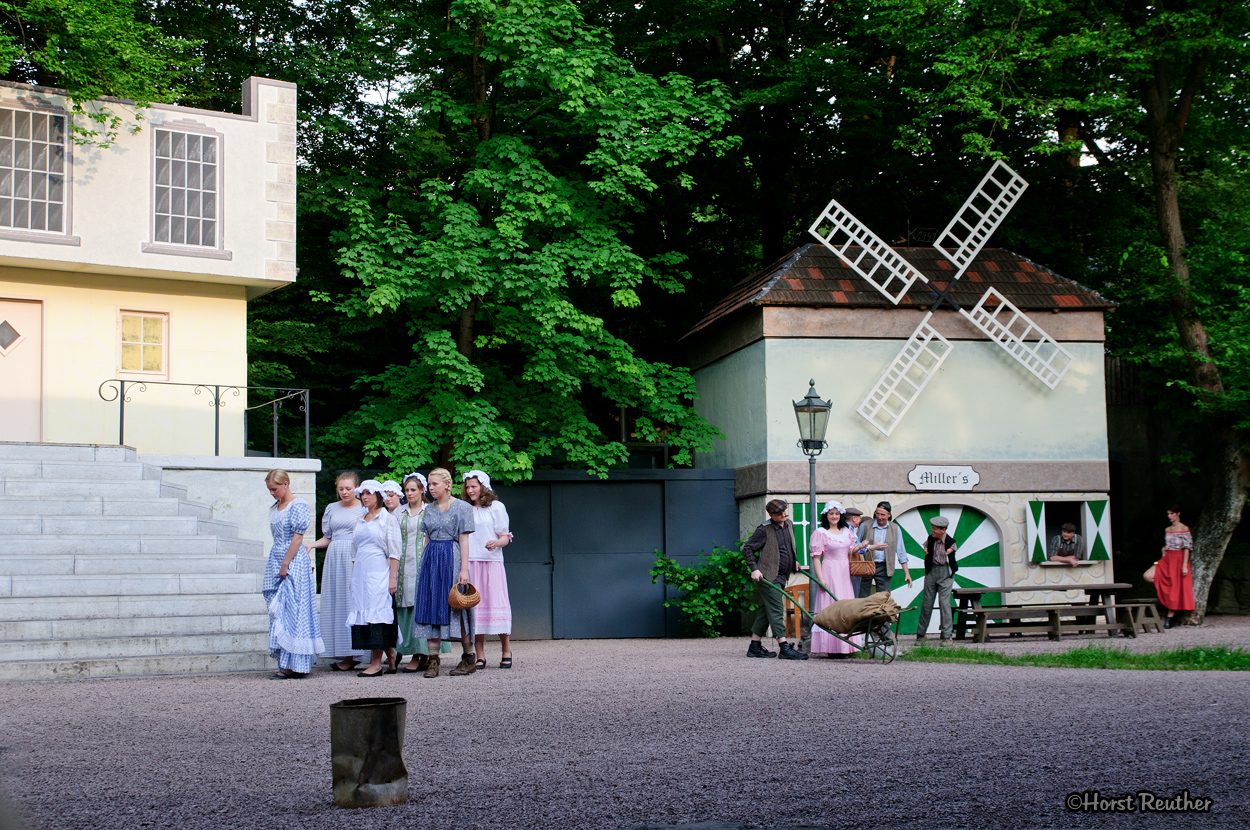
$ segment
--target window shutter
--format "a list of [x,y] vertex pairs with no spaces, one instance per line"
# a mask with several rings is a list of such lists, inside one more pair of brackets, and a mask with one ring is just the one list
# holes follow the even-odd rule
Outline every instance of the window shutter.
[[[810,566],[809,545],[810,537],[819,524],[810,522],[808,516],[810,504],[805,501],[792,503],[791,510],[794,527],[796,557],[801,568]],[[817,510],[823,510],[825,502],[817,502]]]
[[1083,521],[1087,559],[1091,561],[1109,561],[1111,548],[1110,521],[1109,500],[1084,501],[1083,514]]
[[1040,563],[1046,560],[1045,519],[1045,502],[1039,501],[1029,501],[1026,512],[1027,530],[1026,538],[1029,554],[1029,562]]

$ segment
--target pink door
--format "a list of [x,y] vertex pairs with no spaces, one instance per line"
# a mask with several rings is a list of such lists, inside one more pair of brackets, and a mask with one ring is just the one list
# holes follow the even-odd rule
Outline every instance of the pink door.
[[0,414],[0,441],[39,442],[42,436],[42,303],[38,301],[25,301],[0,298]]

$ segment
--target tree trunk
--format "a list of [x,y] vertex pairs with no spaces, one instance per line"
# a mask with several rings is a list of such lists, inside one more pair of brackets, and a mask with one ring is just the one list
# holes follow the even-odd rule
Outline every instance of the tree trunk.
[[[1182,347],[1188,356],[1192,382],[1212,398],[1224,392],[1221,375],[1210,346],[1210,336],[1193,302],[1177,185],[1177,157],[1192,102],[1208,64],[1210,55],[1205,49],[1192,60],[1176,105],[1172,105],[1168,61],[1161,59],[1155,61],[1150,78],[1141,85],[1160,238],[1172,278],[1169,302]],[[1210,432],[1216,436],[1216,469],[1210,470],[1211,488],[1207,502],[1194,529],[1194,547],[1190,558],[1196,609],[1195,618],[1199,623],[1204,618],[1212,580],[1238,523],[1246,500],[1247,471],[1250,461],[1240,434],[1208,415]]]
[[1195,603],[1195,621],[1201,623],[1205,616],[1212,581],[1233,533],[1240,521],[1250,481],[1250,456],[1238,434],[1226,426],[1220,432],[1217,447],[1212,459],[1210,492],[1194,531],[1194,547],[1190,557]]

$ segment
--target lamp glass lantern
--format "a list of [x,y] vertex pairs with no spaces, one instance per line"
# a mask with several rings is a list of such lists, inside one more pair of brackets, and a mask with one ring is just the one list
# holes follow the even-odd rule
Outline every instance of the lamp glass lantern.
[[802,400],[793,402],[800,435],[799,445],[807,455],[818,455],[827,445],[824,439],[832,403],[821,399],[817,393],[812,379],[808,381],[810,387],[807,395]]

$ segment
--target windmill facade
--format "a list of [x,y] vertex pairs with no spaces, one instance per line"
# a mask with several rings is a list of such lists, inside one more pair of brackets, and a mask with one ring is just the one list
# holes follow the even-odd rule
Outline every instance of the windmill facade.
[[[791,401],[813,376],[822,396],[834,402],[826,437],[830,445],[817,463],[818,499],[837,498],[869,513],[877,501],[890,500],[904,530],[935,509],[977,533],[978,578],[991,585],[1038,585],[1040,590],[1061,590],[1064,584],[1112,580],[1108,449],[1103,364],[1104,316],[1115,306],[1093,291],[1011,251],[987,248],[960,265],[934,247],[877,249],[865,257],[861,246],[848,246],[841,255],[813,242],[739,283],[684,339],[699,390],[699,410],[727,436],[709,453],[698,456],[698,467],[733,467],[743,533],[762,520],[762,503],[777,495],[791,500],[800,523],[806,519],[807,464],[796,448]],[[927,383],[886,430],[863,413],[863,404],[921,330],[937,362]],[[1068,355],[1054,388],[968,318],[988,294],[993,300],[980,306],[1006,324],[1013,316],[1017,333],[1024,316],[1054,343],[1053,355]],[[1064,570],[1032,561],[1054,525],[1076,522],[1091,548],[1089,565]],[[880,277],[870,280],[850,265],[904,261],[917,275],[902,292]],[[912,483],[924,468],[971,468],[977,484]],[[934,292],[945,292],[967,315],[946,304],[933,310]]]

